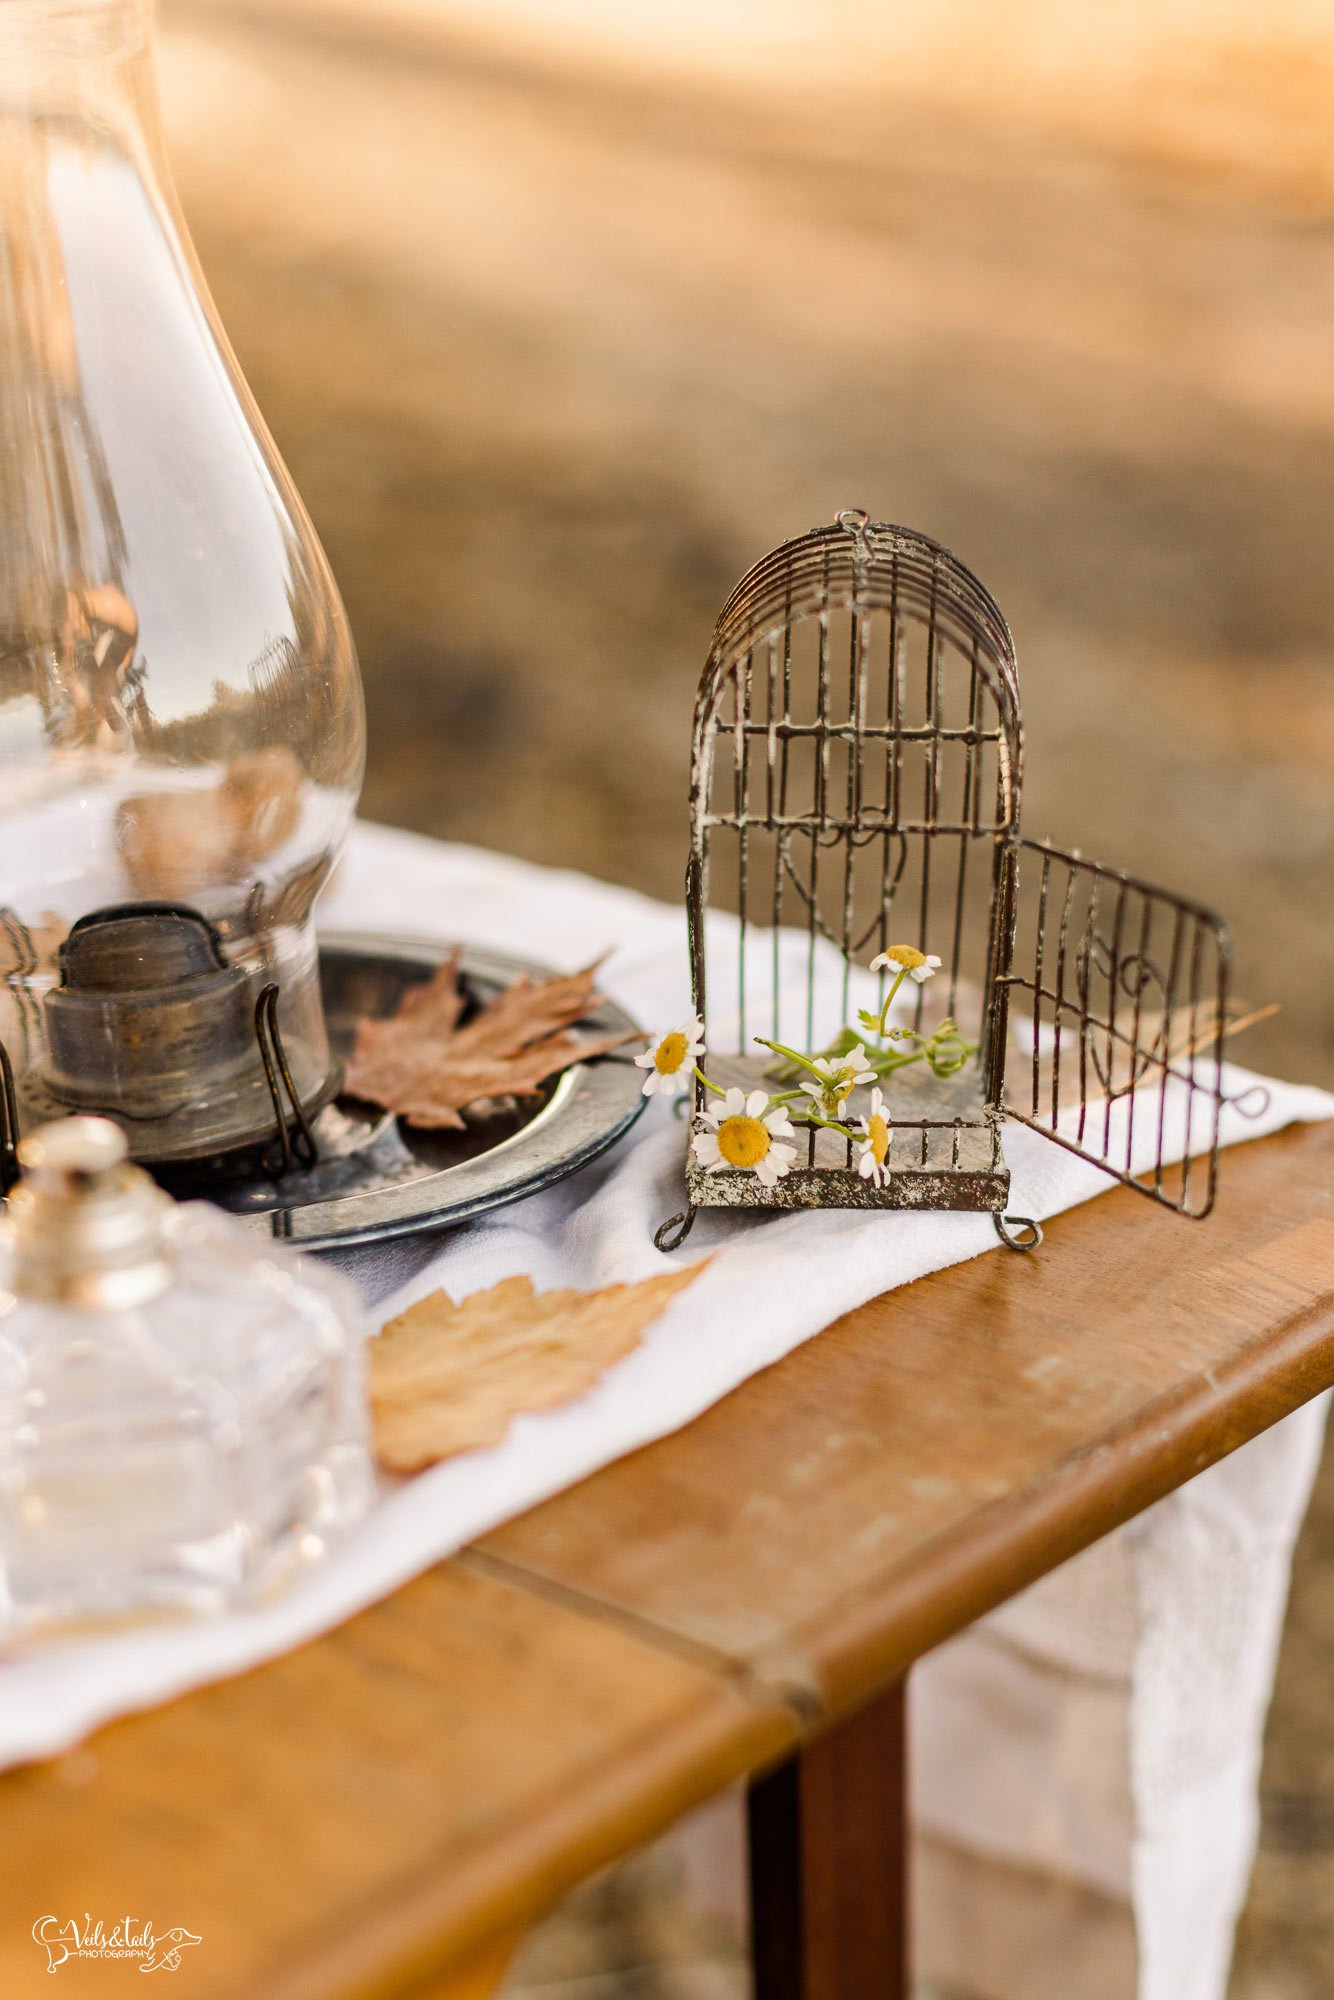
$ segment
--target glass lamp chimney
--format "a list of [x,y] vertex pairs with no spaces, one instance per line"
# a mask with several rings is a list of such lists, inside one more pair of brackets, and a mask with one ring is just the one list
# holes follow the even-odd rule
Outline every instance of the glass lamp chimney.
[[300,1103],[314,1109],[336,1083],[321,1010],[311,910],[349,829],[364,765],[364,714],[355,651],[327,560],[228,347],[177,208],[160,139],[145,0],[5,0],[0,7],[0,1037],[11,1052],[25,1112],[101,1111],[123,1125],[136,1158],[197,1158],[256,1140],[273,1122],[259,1051],[237,1034],[267,985],[279,986],[278,1020]]

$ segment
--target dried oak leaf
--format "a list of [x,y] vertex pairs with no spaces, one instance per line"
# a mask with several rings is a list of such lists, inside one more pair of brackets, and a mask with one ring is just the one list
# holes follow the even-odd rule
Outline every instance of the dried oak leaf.
[[408,990],[393,1016],[359,1021],[353,1054],[346,1068],[344,1090],[390,1110],[421,1127],[462,1129],[464,1112],[495,1100],[534,1095],[542,1083],[575,1062],[642,1038],[632,1031],[581,1039],[568,1030],[602,1003],[594,989],[595,965],[575,974],[533,981],[522,975],[463,1026],[458,1025],[465,1001],[458,981],[459,955],[456,951],[429,980]]
[[612,1364],[634,1349],[646,1328],[703,1267],[697,1264],[637,1283],[613,1285],[596,1291],[558,1290],[537,1295],[526,1275],[508,1279],[457,1304],[441,1289],[387,1323],[379,1337],[368,1342],[369,1389],[376,1454],[387,1470],[415,1473],[449,1455],[499,1442],[515,1415],[549,1409],[588,1391]]

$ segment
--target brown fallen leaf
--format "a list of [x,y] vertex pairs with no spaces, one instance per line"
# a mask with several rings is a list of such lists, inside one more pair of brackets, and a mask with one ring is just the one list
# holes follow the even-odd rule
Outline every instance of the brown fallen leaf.
[[701,1263],[635,1283],[613,1285],[596,1291],[558,1290],[537,1295],[526,1275],[508,1279],[457,1304],[441,1289],[387,1323],[379,1337],[368,1342],[369,1387],[376,1455],[387,1470],[415,1473],[449,1455],[499,1442],[515,1415],[550,1409],[589,1390],[613,1364],[634,1349],[646,1328],[704,1267]]
[[462,1129],[464,1110],[484,1107],[498,1099],[534,1095],[544,1081],[580,1060],[643,1038],[633,1031],[581,1039],[568,1030],[602,1003],[594,988],[596,967],[535,982],[522,975],[463,1026],[457,1025],[465,1002],[458,980],[459,955],[456,951],[427,982],[409,989],[392,1017],[360,1020],[343,1088],[426,1128]]

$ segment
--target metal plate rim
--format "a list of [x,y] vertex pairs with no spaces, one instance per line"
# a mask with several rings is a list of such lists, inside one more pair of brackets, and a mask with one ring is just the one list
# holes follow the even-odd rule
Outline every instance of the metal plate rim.
[[[333,1199],[242,1216],[247,1226],[304,1252],[359,1247],[411,1236],[437,1233],[545,1190],[587,1165],[623,1137],[645,1109],[641,1074],[628,1058],[612,1056],[576,1064],[563,1073],[552,1096],[531,1121],[483,1153],[400,1186],[358,1191]],[[458,948],[463,973],[502,981],[523,973],[536,977],[552,976],[554,969],[541,962],[462,941],[334,928],[319,933],[319,952],[395,959],[430,970]],[[503,1157],[508,1155],[496,1180],[452,1199],[440,1184]],[[606,998],[590,1019],[612,1031],[642,1032],[628,1011]],[[372,1222],[325,1226],[334,1215],[374,1196],[381,1211]],[[528,1163],[505,1172],[516,1154]]]

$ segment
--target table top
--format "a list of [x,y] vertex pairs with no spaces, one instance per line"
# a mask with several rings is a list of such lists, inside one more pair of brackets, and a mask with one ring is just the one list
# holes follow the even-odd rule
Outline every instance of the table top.
[[[685,1430],[621,1461],[484,1539],[330,1635],[267,1667],[109,1727],[63,1758],[0,1778],[0,1992],[50,1993],[35,1918],[130,1914],[199,1935],[188,1969],[195,2000],[363,2000],[415,1991],[731,1781],[764,1766],[900,1672],[923,1652],[1334,1382],[1334,1125],[1296,1129],[1227,1153],[1216,1216],[1192,1225],[1121,1189],[1053,1221],[1036,1256],[987,1255],[869,1303],[727,1398]],[[65,1973],[86,1996],[125,1991],[126,1964],[83,1961]]]

